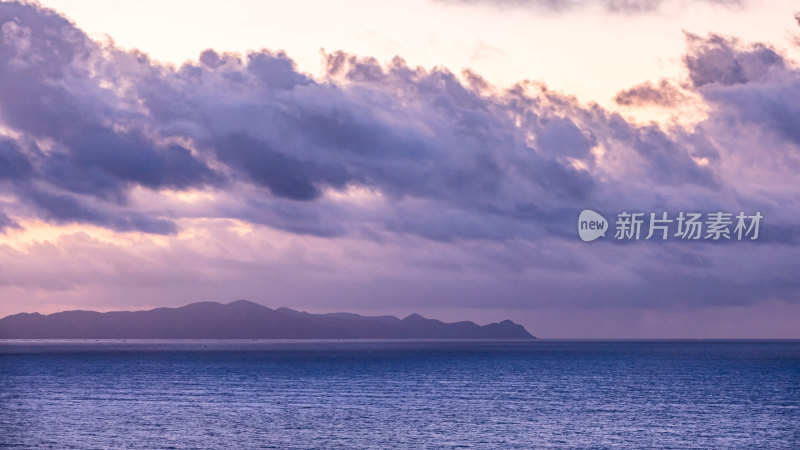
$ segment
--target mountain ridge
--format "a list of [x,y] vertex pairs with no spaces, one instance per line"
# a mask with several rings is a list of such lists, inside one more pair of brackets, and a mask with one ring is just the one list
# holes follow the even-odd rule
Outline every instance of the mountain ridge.
[[197,302],[178,307],[161,307],[148,310],[102,312],[82,310],[72,310],[43,315],[39,313],[20,313],[0,318],[0,339],[536,339],[524,327],[507,319],[482,326],[470,321],[447,323],[413,313],[401,319],[394,316],[367,316],[346,312],[315,314],[283,307],[274,309],[248,300],[237,300],[226,304],[215,302]]

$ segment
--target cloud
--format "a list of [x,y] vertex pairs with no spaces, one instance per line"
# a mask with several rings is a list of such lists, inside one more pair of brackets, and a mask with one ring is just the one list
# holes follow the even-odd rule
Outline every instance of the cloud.
[[[386,67],[373,60],[337,52],[327,56],[327,80],[315,80],[297,71],[289,56],[264,50],[243,55],[204,51],[197,62],[189,62],[176,69],[156,64],[140,53],[102,47],[57,14],[28,5],[7,4],[4,41],[6,76],[25,88],[0,91],[0,110],[5,124],[29,139],[32,179],[15,187],[52,221],[84,221],[123,230],[169,232],[168,217],[144,222],[135,210],[119,211],[128,206],[129,190],[136,186],[154,190],[205,188],[224,190],[243,183],[263,190],[258,205],[276,212],[248,212],[246,207],[216,209],[208,214],[237,212],[239,218],[270,217],[284,229],[311,230],[305,218],[327,211],[326,223],[340,222],[339,231],[361,233],[364,217],[387,231],[442,236],[441,226],[411,212],[412,219],[396,219],[402,203],[412,202],[452,211],[453,219],[476,224],[483,218],[497,221],[500,230],[477,225],[463,231],[466,238],[510,239],[526,227],[534,228],[526,236],[546,235],[556,222],[568,220],[564,211],[590,200],[603,183],[591,170],[598,162],[592,150],[602,145],[619,155],[630,153],[643,161],[635,177],[652,177],[669,184],[688,182],[713,188],[713,173],[701,167],[666,134],[629,124],[604,112],[596,113],[559,94],[521,85],[506,92],[490,93],[465,83],[445,69],[410,68],[399,58]],[[324,207],[324,192],[343,191],[354,186],[372,189],[391,201],[380,213]],[[73,213],[57,208],[47,195],[57,195],[70,205],[88,196],[97,200]],[[281,199],[313,203],[288,208]],[[46,141],[49,148],[35,153],[34,143]],[[306,211],[301,214],[282,214],[290,209]]]
[[19,228],[19,224],[10,218],[4,213],[0,211],[0,233],[4,233],[8,229]]
[[[595,6],[599,6],[612,13],[625,14],[636,14],[657,12],[665,5],[678,2],[674,0],[606,0],[595,2],[584,0],[435,0],[439,2],[454,4],[471,5],[481,4],[503,8],[529,8],[554,12],[563,12]],[[743,4],[744,0],[701,0],[705,3],[728,7],[737,7]]]
[[791,144],[787,149],[793,162],[796,163],[797,150],[800,143],[800,131],[796,125],[800,119],[800,108],[797,103],[790,100],[800,94],[800,71],[775,49],[763,44],[742,45],[736,40],[713,35],[706,39],[689,34],[689,53],[684,57],[691,81],[705,99],[716,107],[710,121],[724,121],[729,124],[734,122],[756,125],[752,131],[777,137]]
[[15,141],[10,139],[0,139],[0,180],[24,180],[30,178],[33,172],[33,166],[25,154],[21,150]]
[[345,169],[341,167],[323,167],[312,161],[301,161],[273,149],[267,144],[246,135],[233,133],[227,136],[215,139],[212,145],[219,160],[243,172],[254,182],[268,188],[273,195],[294,200],[312,200],[319,197],[321,187],[326,185],[340,189],[349,181]]
[[713,172],[709,167],[700,166],[686,149],[683,144],[675,141],[668,135],[657,127],[649,126],[642,129],[637,130],[634,147],[646,160],[650,170],[648,172],[653,179],[665,185],[687,183],[714,188],[719,187]]
[[744,48],[740,47],[735,39],[727,39],[718,35],[711,35],[707,39],[687,32],[687,38],[690,47],[689,52],[683,59],[690,74],[690,80],[696,88],[713,83],[727,86],[757,81],[766,78],[772,71],[782,71],[785,67],[784,59],[773,49],[764,44],[758,43]]
[[[131,186],[138,185],[154,188],[184,188],[219,183],[222,178],[183,146],[162,142],[147,133],[148,121],[146,112],[136,110],[135,99],[126,98],[113,84],[122,82],[113,61],[108,59],[105,50],[60,15],[29,4],[5,3],[0,6],[0,29],[3,35],[0,50],[0,115],[5,126],[24,136],[16,145],[13,171],[19,184],[26,177],[74,193],[90,195],[113,203],[125,204],[127,191]],[[102,215],[82,214],[88,219]],[[108,226],[117,221],[100,221]],[[10,157],[10,150],[4,150],[5,157]]]
[[[179,67],[161,65],[144,54],[94,42],[59,14],[30,4],[0,3],[0,184],[3,212],[0,229],[42,220],[49,223],[93,225],[114,231],[153,234],[168,243],[169,262],[158,262],[161,248],[145,259],[157,265],[192,265],[201,276],[209,254],[255,278],[266,269],[255,249],[239,256],[247,241],[225,229],[219,239],[205,236],[195,221],[230,221],[264,234],[282,230],[281,238],[305,239],[319,246],[342,245],[326,254],[323,273],[346,273],[332,283],[337,296],[366,301],[381,288],[394,292],[413,283],[423,304],[445,304],[465,299],[475,305],[499,304],[515,308],[535,304],[586,306],[596,303],[661,307],[724,302],[738,304],[767,299],[798,300],[796,240],[786,237],[795,232],[798,207],[796,180],[800,145],[798,105],[800,78],[793,62],[772,47],[721,37],[687,35],[687,84],[672,80],[635,86],[618,94],[618,103],[671,105],[680,101],[676,83],[708,105],[708,116],[690,129],[662,124],[640,124],[593,103],[588,105],[531,80],[506,89],[494,88],[472,71],[457,75],[444,68],[411,67],[399,57],[387,63],[342,52],[325,54],[325,73],[317,78],[300,72],[287,54],[265,50],[239,54],[208,50]],[[720,244],[652,243],[625,245],[607,241],[588,246],[575,239],[575,218],[584,207],[611,214],[621,211],[761,211],[768,220],[765,242]],[[621,10],[656,8],[659,2],[609,2]],[[212,249],[184,241],[193,234],[202,235]],[[355,295],[349,282],[374,287]],[[241,278],[223,277],[230,287],[239,285]],[[200,192],[203,200],[182,200]],[[257,243],[269,251],[271,243],[259,239]]]
[[649,81],[621,91],[615,96],[614,100],[617,104],[625,106],[640,106],[653,105],[667,108],[677,106],[686,100],[687,96],[682,92],[668,80],[662,79],[657,86]]
[[46,192],[32,188],[27,188],[19,194],[23,199],[33,205],[44,219],[60,224],[75,223],[89,223],[120,231],[141,231],[146,233],[163,234],[171,234],[177,231],[175,224],[168,220],[133,211],[118,212],[92,206],[71,195]]

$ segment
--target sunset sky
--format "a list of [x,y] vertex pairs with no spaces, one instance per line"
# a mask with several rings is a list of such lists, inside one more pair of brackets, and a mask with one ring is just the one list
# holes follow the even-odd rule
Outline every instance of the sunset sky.
[[[57,0],[0,6],[0,313],[135,309],[241,299],[314,312],[345,311],[403,316],[413,312],[448,321],[473,320],[481,324],[510,318],[540,337],[800,338],[800,7],[794,1],[676,0],[472,0],[232,2]],[[579,240],[575,227],[582,209],[614,213],[626,211],[760,212],[764,217],[759,240],[710,242]]]

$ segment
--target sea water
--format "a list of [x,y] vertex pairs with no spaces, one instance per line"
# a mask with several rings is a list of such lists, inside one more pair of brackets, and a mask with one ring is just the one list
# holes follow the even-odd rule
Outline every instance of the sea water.
[[524,342],[360,341],[0,341],[0,446],[70,448],[434,448],[627,447],[800,448],[800,341],[538,341]]

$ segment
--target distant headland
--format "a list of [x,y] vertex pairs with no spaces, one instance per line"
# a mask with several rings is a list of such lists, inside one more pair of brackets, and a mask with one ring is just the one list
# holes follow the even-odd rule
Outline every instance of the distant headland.
[[469,321],[447,323],[413,314],[402,319],[392,316],[365,316],[349,313],[314,314],[284,308],[273,309],[244,299],[225,304],[212,302],[193,303],[179,308],[160,308],[144,311],[97,312],[93,311],[68,311],[44,315],[37,313],[20,313],[0,319],[0,339],[536,339],[524,327],[509,320],[481,326]]

